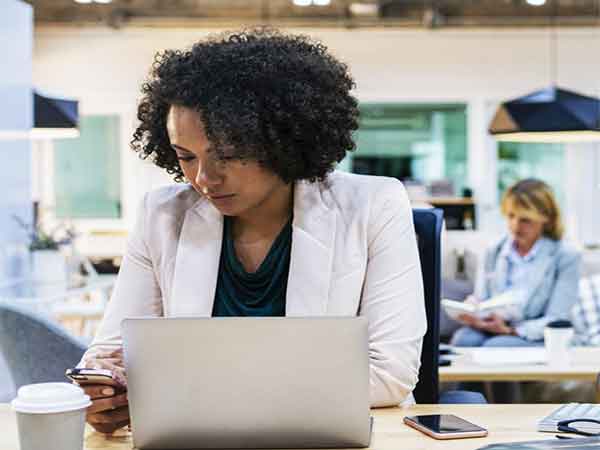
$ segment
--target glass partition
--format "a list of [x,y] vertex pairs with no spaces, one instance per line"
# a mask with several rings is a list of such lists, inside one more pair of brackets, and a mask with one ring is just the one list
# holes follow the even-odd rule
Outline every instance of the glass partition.
[[54,147],[54,187],[56,198],[56,218],[121,218],[121,187],[119,133],[119,116],[86,116],[80,118],[80,138],[56,140]]
[[563,210],[565,206],[566,167],[566,158],[564,144],[532,143],[498,142],[498,195],[500,200],[504,191],[512,184],[520,179],[533,177],[546,182],[553,190],[558,202]]
[[412,181],[429,187],[433,184],[443,185],[449,195],[462,195],[463,188],[467,187],[467,135],[466,104],[432,104],[366,103],[360,105],[360,126],[355,135],[358,150],[350,158],[348,165],[353,172],[395,177],[404,181]]

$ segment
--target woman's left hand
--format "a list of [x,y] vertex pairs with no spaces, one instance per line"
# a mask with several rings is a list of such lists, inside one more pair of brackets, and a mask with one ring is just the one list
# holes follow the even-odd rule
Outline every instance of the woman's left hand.
[[493,314],[488,317],[482,320],[479,324],[479,328],[484,331],[494,334],[506,335],[510,335],[514,333],[514,329],[507,324],[503,318],[495,314]]

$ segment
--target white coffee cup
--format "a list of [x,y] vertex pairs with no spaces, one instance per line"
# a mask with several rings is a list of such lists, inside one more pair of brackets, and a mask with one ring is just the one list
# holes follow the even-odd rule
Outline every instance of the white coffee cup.
[[559,320],[548,323],[544,330],[544,342],[548,364],[555,366],[569,366],[571,362],[569,349],[574,333],[572,325],[569,321]]
[[11,403],[12,407],[16,411],[20,445],[21,450],[82,450],[83,446],[86,412],[86,408],[91,405],[90,397],[78,386],[67,383],[41,383],[22,386],[18,391],[17,396]]

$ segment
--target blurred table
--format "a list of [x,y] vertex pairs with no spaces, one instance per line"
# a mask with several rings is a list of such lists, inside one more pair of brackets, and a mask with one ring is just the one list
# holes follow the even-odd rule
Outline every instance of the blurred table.
[[116,279],[116,275],[99,275],[84,279],[80,285],[69,285],[65,283],[41,283],[26,279],[13,280],[0,284],[0,302],[4,302],[33,309],[36,312],[49,315],[55,318],[76,334],[83,336],[90,336],[94,333],[93,325],[101,319]]
[[[434,450],[438,449],[457,450],[474,450],[486,445],[494,443],[550,439],[558,442],[553,433],[541,433],[536,431],[537,422],[557,408],[557,405],[540,404],[534,405],[520,404],[522,405],[419,405],[402,408],[385,408],[371,410],[374,417],[373,434],[370,448],[381,450]],[[403,416],[419,414],[454,414],[488,429],[490,434],[485,438],[462,439],[446,441],[437,441],[403,424]],[[116,436],[108,437],[94,431],[88,426],[86,432],[85,449],[123,450],[132,448],[131,436],[126,432]],[[18,450],[18,438],[15,415],[7,404],[0,404],[0,449],[5,450]]]
[[[486,360],[493,360],[496,355],[501,355],[502,351],[517,352],[531,351],[531,348],[469,348],[462,347],[454,349],[460,354],[452,356],[452,362],[450,366],[439,367],[439,373],[440,381],[444,382],[489,381],[564,381],[571,380],[590,381],[595,383],[597,400],[600,400],[600,347],[575,347],[571,349],[571,364],[550,365],[545,363],[536,363],[514,364],[508,363],[499,356],[494,364],[478,364],[475,356],[488,356]],[[544,352],[543,346],[538,351]]]

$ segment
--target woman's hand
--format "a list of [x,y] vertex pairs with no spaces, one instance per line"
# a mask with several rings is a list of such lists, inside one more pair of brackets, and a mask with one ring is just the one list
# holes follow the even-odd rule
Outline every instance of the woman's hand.
[[457,318],[457,322],[458,321],[464,325],[479,329],[480,325],[483,321],[473,314],[463,313],[464,314],[460,314]]
[[91,385],[82,386],[87,395],[89,395],[92,401],[92,405],[87,410],[86,421],[97,431],[107,434],[111,434],[118,429],[130,424],[127,394],[124,390],[104,385],[95,384]]
[[[464,325],[470,326],[474,328],[479,328],[478,326],[481,321],[478,317],[472,314],[464,313],[460,315],[455,319]],[[475,305],[481,302],[475,296],[469,295],[464,301],[465,304],[470,304]]]
[[493,334],[502,335],[514,335],[514,329],[506,323],[504,319],[496,314],[492,314],[486,318],[482,319],[474,315],[468,314],[462,314],[457,318],[460,322],[466,325],[479,330]]
[[92,401],[92,405],[88,407],[86,419],[89,424],[97,431],[102,433],[111,434],[116,430],[130,424],[127,394],[127,381],[124,366],[122,348],[114,351],[97,353],[88,359],[84,360],[84,364],[86,368],[100,369],[107,369],[112,371],[113,377],[121,386],[117,387],[99,384],[91,384],[81,386]]
[[490,316],[482,320],[481,328],[480,329],[489,333],[501,335],[510,335],[514,334],[514,329],[506,323],[503,318],[495,314],[491,314]]

